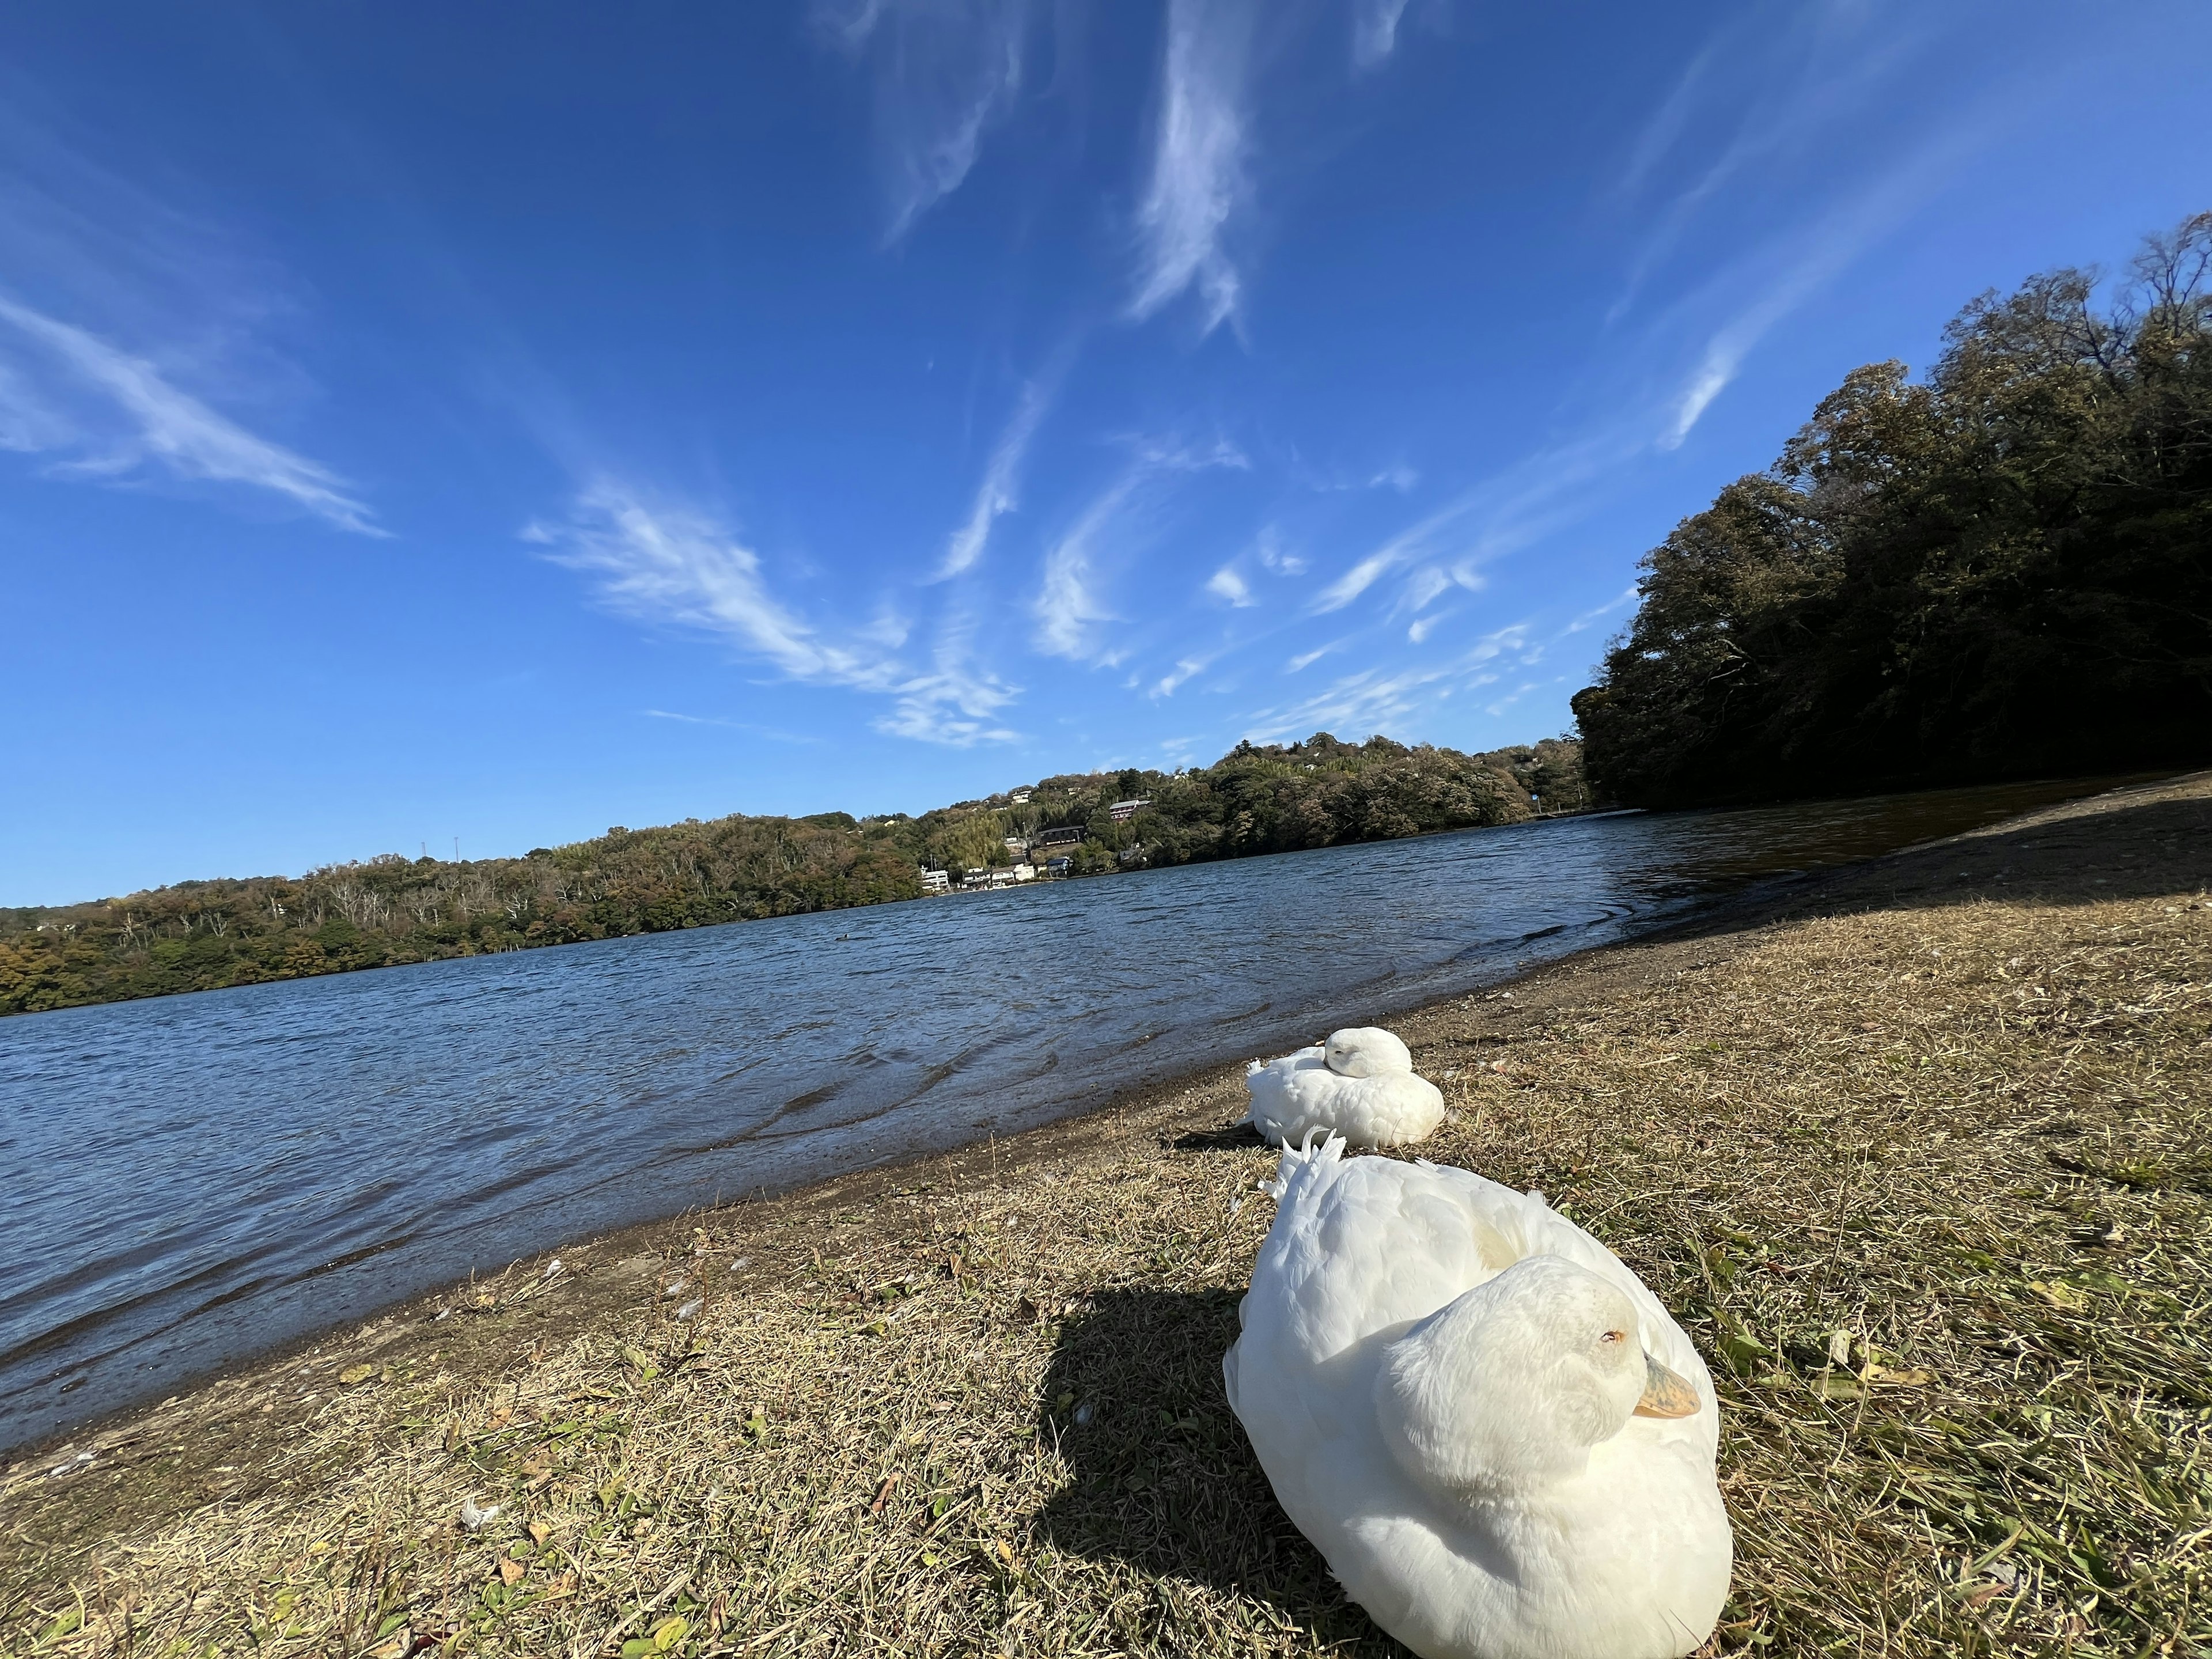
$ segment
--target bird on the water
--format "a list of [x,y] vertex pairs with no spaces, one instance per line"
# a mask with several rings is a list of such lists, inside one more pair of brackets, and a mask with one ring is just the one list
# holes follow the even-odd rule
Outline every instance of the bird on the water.
[[1241,1334],[1223,1360],[1227,1395],[1284,1509],[1376,1624],[1425,1659],[1680,1659],[1712,1632],[1729,1588],[1733,1538],[1716,1482],[1718,1411],[1710,1372],[1664,1307],[1615,1255],[1544,1202],[1455,1167],[1346,1154],[1336,1139],[1285,1150],[1273,1190],[1280,1204],[1240,1310]]
[[1269,1061],[1249,1062],[1245,1082],[1251,1100],[1247,1118],[1272,1145],[1298,1145],[1309,1133],[1339,1135],[1356,1149],[1411,1145],[1432,1133],[1445,1115],[1443,1097],[1434,1085],[1414,1074],[1410,1054],[1403,1041],[1386,1029],[1345,1028],[1331,1033],[1326,1042]]

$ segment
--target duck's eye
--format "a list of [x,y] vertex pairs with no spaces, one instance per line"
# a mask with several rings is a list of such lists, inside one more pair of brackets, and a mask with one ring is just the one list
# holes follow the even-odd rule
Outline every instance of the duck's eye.
[[1600,1339],[1601,1342],[1607,1344],[1616,1344],[1623,1342],[1626,1340],[1626,1333],[1620,1330],[1607,1330],[1602,1334]]

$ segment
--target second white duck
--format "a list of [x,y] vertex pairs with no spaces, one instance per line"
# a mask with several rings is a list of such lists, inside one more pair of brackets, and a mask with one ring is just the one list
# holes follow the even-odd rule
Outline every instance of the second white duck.
[[1434,1085],[1414,1074],[1409,1050],[1399,1036],[1382,1028],[1345,1028],[1331,1033],[1326,1042],[1270,1061],[1249,1063],[1246,1080],[1250,1105],[1247,1118],[1271,1144],[1295,1146],[1313,1132],[1340,1136],[1356,1150],[1413,1144],[1432,1133],[1445,1115],[1443,1097]]

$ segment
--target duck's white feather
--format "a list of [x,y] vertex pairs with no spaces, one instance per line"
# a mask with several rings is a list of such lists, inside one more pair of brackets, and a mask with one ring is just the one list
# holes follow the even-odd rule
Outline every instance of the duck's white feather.
[[[1228,1395],[1285,1511],[1327,1559],[1334,1575],[1383,1628],[1426,1659],[1668,1659],[1692,1651],[1711,1631],[1729,1586],[1732,1540],[1714,1478],[1718,1417],[1710,1375],[1687,1338],[1625,1263],[1543,1201],[1456,1168],[1346,1156],[1334,1139],[1316,1151],[1286,1147],[1274,1187],[1280,1206],[1239,1312],[1243,1333],[1224,1361]],[[1632,1304],[1644,1350],[1696,1389],[1698,1412],[1670,1421],[1638,1416],[1590,1451],[1587,1473],[1529,1497],[1477,1502],[1438,1498],[1394,1462],[1377,1419],[1376,1378],[1384,1350],[1416,1324],[1519,1261],[1544,1255],[1562,1257],[1617,1288]]]
[[1445,1115],[1443,1097],[1435,1086],[1414,1074],[1405,1045],[1393,1034],[1377,1028],[1353,1028],[1333,1033],[1329,1041],[1270,1061],[1254,1061],[1247,1067],[1248,1119],[1271,1144],[1295,1146],[1311,1133],[1340,1135],[1355,1148],[1378,1148],[1410,1145],[1431,1134]]

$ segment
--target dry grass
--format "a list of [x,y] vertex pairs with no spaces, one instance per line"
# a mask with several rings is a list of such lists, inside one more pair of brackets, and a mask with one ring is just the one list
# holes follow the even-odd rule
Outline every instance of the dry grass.
[[[1233,1073],[1006,1152],[908,1172],[903,1188],[711,1214],[654,1255],[545,1279],[534,1264],[458,1301],[451,1321],[329,1346],[104,1437],[69,1474],[21,1469],[0,1491],[9,1652],[744,1654],[1390,1651],[1277,1510],[1220,1394],[1218,1361],[1270,1204],[1253,1189],[1273,1158],[1226,1124],[1242,1108]],[[1431,1155],[1546,1191],[1642,1272],[1711,1358],[1723,1392],[1723,1485],[1738,1533],[1736,1590],[1717,1646],[1781,1653],[2148,1655],[2212,1650],[2212,1332],[2205,1254],[2212,1202],[2212,787],[2200,780],[2070,811],[1808,890],[1790,911],[1572,963],[1502,995],[1441,1006],[1396,1021],[1457,1109]],[[63,1522],[99,1510],[100,1481],[158,1483],[202,1444],[255,1447],[252,1473],[88,1547]],[[631,1287],[553,1337],[534,1312],[578,1288]],[[459,1521],[465,1499],[501,1509],[478,1532]]]

